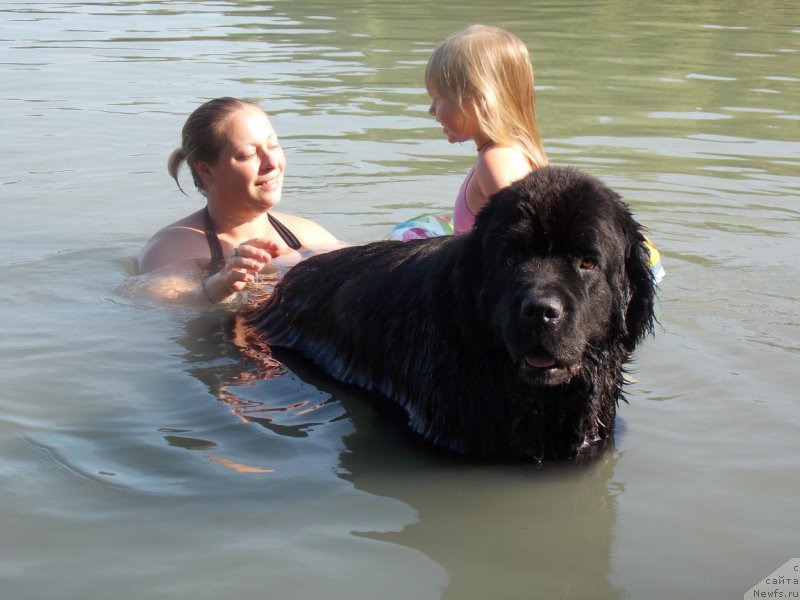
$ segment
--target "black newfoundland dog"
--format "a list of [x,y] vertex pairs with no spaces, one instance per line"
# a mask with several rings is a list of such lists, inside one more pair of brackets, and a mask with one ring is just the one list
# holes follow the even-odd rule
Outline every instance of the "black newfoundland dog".
[[411,427],[431,442],[468,455],[535,460],[590,457],[612,436],[618,400],[622,399],[624,368],[637,344],[653,329],[655,287],[641,228],[617,194],[597,180],[572,168],[542,168],[493,196],[468,235],[403,242],[382,241],[314,256],[292,268],[264,302],[255,302],[243,310],[244,322],[251,339],[298,350],[338,379],[378,393],[400,404],[408,414]]

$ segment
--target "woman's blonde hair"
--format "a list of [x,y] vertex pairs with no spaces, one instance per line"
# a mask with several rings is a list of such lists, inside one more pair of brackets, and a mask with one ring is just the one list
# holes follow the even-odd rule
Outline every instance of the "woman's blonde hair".
[[186,161],[192,175],[196,188],[205,195],[205,188],[195,169],[195,163],[200,160],[211,164],[215,163],[225,143],[227,121],[231,114],[244,107],[251,106],[261,109],[257,104],[251,102],[230,97],[220,97],[206,102],[192,112],[183,126],[181,146],[173,151],[168,160],[168,172],[178,185],[179,189],[183,190],[178,179],[178,171],[182,162]]
[[548,160],[540,136],[535,110],[534,73],[527,47],[518,37],[498,27],[475,24],[449,36],[435,48],[426,66],[425,79],[428,91],[456,102],[463,110],[466,102],[474,106],[481,131],[497,144],[518,147],[535,167],[547,166]]

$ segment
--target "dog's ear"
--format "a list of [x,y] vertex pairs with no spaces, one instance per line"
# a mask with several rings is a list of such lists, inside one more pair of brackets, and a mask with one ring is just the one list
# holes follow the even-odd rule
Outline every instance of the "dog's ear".
[[650,254],[640,226],[631,218],[629,226],[625,265],[626,292],[627,302],[624,311],[625,334],[623,342],[627,351],[633,351],[637,344],[647,335],[653,332],[655,320],[654,307],[656,286],[653,272],[650,263]]

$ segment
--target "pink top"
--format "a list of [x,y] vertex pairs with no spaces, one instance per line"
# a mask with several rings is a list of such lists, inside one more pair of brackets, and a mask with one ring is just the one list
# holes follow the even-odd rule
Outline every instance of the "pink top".
[[474,227],[475,221],[475,216],[469,208],[466,202],[466,193],[468,185],[474,173],[474,165],[461,185],[455,202],[453,220],[454,232],[456,235],[469,232]]

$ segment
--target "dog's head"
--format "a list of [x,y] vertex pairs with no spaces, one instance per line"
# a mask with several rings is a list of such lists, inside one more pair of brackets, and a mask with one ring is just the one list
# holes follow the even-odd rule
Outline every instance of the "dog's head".
[[596,179],[573,169],[548,167],[538,169],[522,180],[495,194],[477,219],[476,226],[465,242],[465,251],[458,268],[469,271],[477,293],[474,301],[480,314],[491,323],[492,337],[500,339],[523,382],[536,386],[552,386],[567,383],[585,367],[588,359],[603,363],[598,357],[608,352],[629,353],[653,327],[654,283],[642,230],[618,195]]

